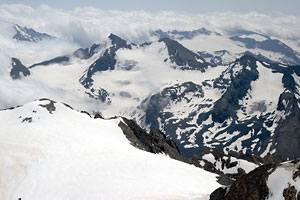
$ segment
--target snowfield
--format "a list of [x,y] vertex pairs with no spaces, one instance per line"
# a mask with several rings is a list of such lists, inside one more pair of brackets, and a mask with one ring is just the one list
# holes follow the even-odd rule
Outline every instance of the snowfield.
[[273,172],[271,174],[268,178],[267,183],[267,185],[269,189],[269,195],[268,199],[280,200],[284,200],[283,194],[284,190],[290,187],[295,187],[295,190],[298,191],[300,190],[299,174],[300,164],[299,160],[293,162],[295,162],[296,163],[291,162],[287,162],[283,163]]
[[2,123],[0,129],[0,200],[15,200],[19,198],[34,200],[65,200],[70,199],[75,200],[116,199],[129,200],[139,199],[148,200],[162,199],[166,200],[185,199],[208,199],[210,193],[220,186],[216,181],[216,175],[190,165],[171,159],[164,155],[153,154],[139,150],[131,146],[118,125],[121,119],[104,120],[91,118],[87,115],[73,110],[65,105],[44,99],[32,102],[20,107],[0,112],[0,119]]

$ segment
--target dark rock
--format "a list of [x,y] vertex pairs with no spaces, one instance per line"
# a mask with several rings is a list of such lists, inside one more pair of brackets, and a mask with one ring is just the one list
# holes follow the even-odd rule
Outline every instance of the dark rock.
[[28,76],[30,75],[30,71],[27,68],[27,67],[22,64],[20,60],[16,58],[12,58],[11,61],[12,59],[12,67],[10,72],[10,76],[14,79],[19,79],[21,78],[21,74],[22,72],[23,76]]
[[273,52],[279,53],[283,55],[289,59],[285,60],[284,57],[282,61],[284,62],[288,61],[289,64],[294,64],[298,65],[300,64],[300,60],[295,51],[291,48],[282,42],[278,40],[274,39],[266,38],[266,40],[262,41],[256,41],[255,39],[249,38],[242,38],[238,36],[234,36],[229,38],[232,39],[230,40],[242,42],[247,47],[245,48],[253,49],[257,48],[260,49]]
[[96,113],[94,116],[94,119],[99,119],[97,118],[101,119],[104,119],[100,113]]
[[75,109],[68,104],[64,103],[63,103],[65,106],[73,110]]
[[233,184],[234,180],[228,176],[223,174],[219,174],[221,175],[217,176],[217,182],[222,185],[225,186],[229,186]]
[[168,38],[164,38],[159,40],[159,42],[163,42],[167,45],[170,60],[177,65],[183,70],[199,70],[203,72],[204,72],[207,67],[212,65],[211,64],[206,62],[204,58],[203,58],[197,54],[189,50],[176,41],[172,40]]
[[284,189],[283,194],[284,199],[287,200],[297,200],[296,194],[297,196],[297,189],[296,191],[295,186],[289,186],[289,187]]
[[119,124],[119,126],[132,145],[142,150],[157,154],[159,153],[163,153],[170,156],[172,158],[177,160],[184,161],[188,161],[182,157],[177,146],[175,142],[165,136],[162,132],[157,129],[152,130],[148,133],[136,124],[133,120],[129,120],[125,118],[122,118],[123,122],[121,121]]
[[[258,77],[258,73],[256,63],[257,60],[255,58],[248,56],[244,56],[237,60],[236,64],[244,66],[241,72],[237,74],[228,88],[221,98],[216,102],[212,111],[212,115],[213,121],[221,123],[230,117],[237,119],[236,112],[240,107],[239,102],[246,94],[251,87],[250,85],[252,81],[255,81]],[[249,71],[245,68],[250,65],[251,71]]]
[[80,112],[87,115],[91,118],[92,118],[91,114],[86,111],[82,111]]
[[31,123],[32,121],[32,117],[27,117],[23,119],[22,122],[22,123],[25,122]]
[[98,100],[102,101],[103,103],[106,102],[108,104],[112,103],[111,102],[110,97],[109,99],[110,94],[103,88],[99,87],[98,89],[91,88],[90,91],[91,92],[86,92],[86,94],[90,95],[88,96],[95,99]]
[[116,61],[116,51],[122,48],[132,49],[132,46],[135,46],[135,44],[130,43],[117,36],[113,34],[112,34],[108,37],[111,41],[113,46],[105,50],[105,52],[92,64],[91,64],[86,73],[80,79],[80,83],[86,88],[91,88],[93,84],[93,80],[92,76],[97,72],[105,71],[109,70],[113,70],[115,69]]
[[37,66],[41,65],[46,66],[54,64],[62,64],[66,62],[69,62],[70,61],[70,57],[68,56],[60,56],[55,58],[54,58],[50,60],[45,61],[31,65],[29,68],[30,69]]
[[210,195],[210,196],[209,200],[222,200],[224,196],[225,195],[227,190],[225,189],[227,188],[223,188],[221,187],[217,189]]
[[300,165],[295,172],[294,171],[293,178],[294,180],[299,177],[300,177]]
[[[222,185],[223,185],[227,186],[232,184],[234,180],[246,174],[245,170],[237,166],[239,161],[245,160],[249,162],[255,163],[257,165],[261,165],[263,164],[263,160],[257,156],[249,154],[245,154],[236,152],[232,152],[224,153],[222,150],[218,149],[211,149],[202,153],[197,155],[193,155],[191,159],[193,160],[193,163],[198,163],[203,162],[205,163],[204,166],[199,166],[207,171],[218,174],[219,176],[217,182],[218,182]],[[236,168],[237,172],[235,173],[225,173],[224,170],[225,168],[228,169]],[[213,160],[206,160],[205,157],[208,153],[213,155]],[[221,168],[220,170],[220,166],[221,164]],[[198,166],[197,164],[195,165]]]
[[111,33],[109,37],[108,37],[111,41],[114,46],[113,48],[116,50],[122,48],[132,49],[132,45],[136,46],[134,45],[136,44],[131,44],[125,40],[116,35],[112,34]]
[[81,59],[87,59],[91,58],[94,54],[98,52],[98,51],[101,46],[100,44],[94,44],[89,48],[84,48],[86,49],[81,48],[77,50],[73,53],[73,57],[74,56]]
[[57,110],[56,109],[55,105],[54,105],[56,102],[52,100],[45,98],[41,99],[38,100],[40,101],[47,101],[50,103],[43,105],[44,104],[40,104],[38,105],[45,108],[50,112],[48,113],[53,114],[53,111]]
[[276,166],[271,164],[270,165],[266,165],[259,167],[247,174],[237,179],[231,186],[229,190],[225,196],[224,196],[223,200],[264,200],[268,197],[269,193],[269,189],[268,189],[266,181],[268,177],[271,172],[270,170],[275,168]]

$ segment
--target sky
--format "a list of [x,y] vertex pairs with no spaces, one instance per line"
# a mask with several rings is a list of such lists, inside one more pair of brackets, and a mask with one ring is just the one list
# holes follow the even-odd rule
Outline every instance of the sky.
[[0,4],[8,4],[19,3],[35,7],[45,4],[52,7],[70,10],[76,8],[86,6],[90,6],[106,10],[120,10],[124,11],[143,10],[153,12],[165,10],[170,10],[185,13],[191,13],[195,14],[199,13],[216,12],[236,12],[240,13],[251,12],[257,12],[266,14],[281,13],[287,15],[300,15],[300,0],[250,0],[252,1],[246,0],[188,0],[184,1],[180,0],[119,0],[83,0],[53,0],[49,1],[39,0],[0,0]]

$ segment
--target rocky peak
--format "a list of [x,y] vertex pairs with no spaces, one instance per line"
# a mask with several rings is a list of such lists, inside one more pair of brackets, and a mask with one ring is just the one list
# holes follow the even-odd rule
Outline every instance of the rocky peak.
[[54,37],[49,35],[45,33],[41,33],[34,30],[35,29],[20,26],[20,25],[17,24],[14,26],[16,33],[13,37],[15,39],[19,41],[36,42],[38,42],[45,39],[54,39]]
[[12,67],[10,72],[10,76],[14,79],[19,79],[23,76],[29,76],[30,74],[30,72],[27,67],[23,65],[19,59],[13,57],[11,60],[12,62]]
[[159,40],[159,42],[163,42],[165,43],[168,50],[169,58],[171,62],[177,65],[180,69],[185,70],[199,70],[204,72],[207,67],[212,65],[211,64],[206,62],[204,58],[203,58],[199,55],[186,48],[178,42],[174,40],[168,38],[164,38]]
[[300,192],[298,187],[299,183],[300,168],[299,167],[300,164],[299,159],[294,161],[277,164],[267,164],[259,167],[245,175],[242,176],[235,181],[230,187],[224,188],[220,188],[213,192],[210,196],[210,200],[267,200],[265,199],[274,200],[280,199],[289,200],[295,200],[300,198]]
[[139,149],[147,151],[151,153],[163,153],[170,156],[171,158],[182,161],[187,162],[187,159],[183,158],[175,142],[165,136],[162,132],[157,129],[153,129],[148,133],[134,122],[133,120],[129,120],[125,118],[122,118],[122,120],[119,124],[119,126],[122,130],[125,135],[132,145]]
[[116,50],[117,50],[121,48],[126,48],[130,49],[132,48],[132,44],[131,44],[125,40],[116,35],[115,35],[111,33],[108,38],[110,39]]

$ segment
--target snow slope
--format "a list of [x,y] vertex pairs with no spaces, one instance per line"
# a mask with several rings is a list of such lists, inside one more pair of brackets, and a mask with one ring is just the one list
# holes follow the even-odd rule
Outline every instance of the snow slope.
[[0,119],[2,123],[0,129],[0,200],[14,200],[20,198],[34,200],[63,200],[70,199],[74,200],[115,199],[187,199],[194,198],[207,199],[210,193],[219,186],[216,182],[216,176],[199,168],[171,159],[164,155],[151,154],[137,149],[130,145],[128,141],[118,126],[120,119],[104,120],[91,118],[87,115],[76,111],[62,104],[45,99],[29,103],[23,106],[0,112]]
[[[299,191],[300,190],[299,173],[299,166],[300,164],[298,159],[298,161],[290,162],[283,163],[279,166],[270,174],[268,178],[267,183],[269,190],[269,195],[268,199],[275,200],[283,200],[285,199],[283,195],[285,193],[284,191],[289,189],[290,191],[293,187],[295,192],[295,198],[298,190]],[[298,196],[297,200],[298,199],[300,194],[298,191]]]

